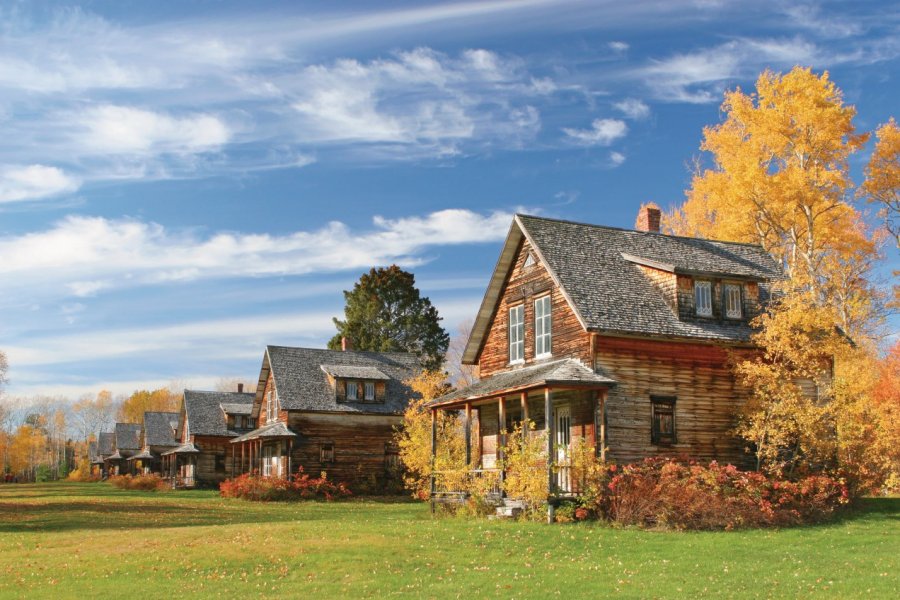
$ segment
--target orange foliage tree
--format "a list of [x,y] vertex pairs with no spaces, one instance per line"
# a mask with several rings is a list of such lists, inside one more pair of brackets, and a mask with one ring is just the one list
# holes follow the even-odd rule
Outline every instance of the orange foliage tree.
[[152,391],[144,390],[137,390],[124,400],[118,411],[117,419],[121,422],[142,423],[145,412],[166,411],[173,412],[179,410],[182,395],[164,387]]

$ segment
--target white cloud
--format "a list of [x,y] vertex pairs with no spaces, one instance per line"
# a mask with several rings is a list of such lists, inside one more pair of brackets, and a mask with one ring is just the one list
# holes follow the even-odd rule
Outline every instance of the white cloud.
[[620,111],[628,118],[636,120],[644,119],[649,116],[650,112],[649,106],[641,100],[633,98],[628,98],[620,102],[614,103],[613,107]]
[[610,153],[609,158],[610,162],[613,167],[617,167],[624,163],[627,157],[622,153],[614,151]]
[[217,149],[230,140],[230,130],[220,119],[212,115],[204,114],[179,117],[127,106],[105,105],[90,108],[74,119],[80,123],[84,131],[78,136],[86,154],[115,154],[119,153],[148,154],[174,153],[179,154],[202,152]]
[[630,44],[620,41],[611,41],[608,45],[611,49],[617,52],[625,52],[630,48]]
[[627,134],[628,128],[624,121],[617,119],[595,119],[592,123],[590,129],[584,130],[569,128],[563,128],[564,133],[576,143],[587,146],[606,146],[623,137]]
[[8,166],[0,168],[0,203],[40,199],[76,191],[80,187],[80,182],[57,167],[35,164],[24,166]]
[[7,292],[22,288],[32,298],[48,294],[88,297],[114,289],[208,279],[292,275],[343,271],[393,263],[411,266],[424,262],[420,251],[429,247],[488,242],[504,239],[511,220],[511,213],[495,212],[485,215],[462,209],[447,209],[420,216],[392,219],[375,216],[368,230],[350,229],[343,223],[333,222],[318,230],[297,232],[280,236],[226,232],[203,236],[194,231],[171,231],[158,224],[139,221],[70,216],[44,231],[0,239],[0,276],[9,281]]

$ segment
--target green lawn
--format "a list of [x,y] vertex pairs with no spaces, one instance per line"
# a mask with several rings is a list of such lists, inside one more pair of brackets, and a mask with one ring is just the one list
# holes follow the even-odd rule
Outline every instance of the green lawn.
[[445,598],[605,597],[670,598],[706,596],[729,597],[895,597],[900,585],[900,499],[866,499],[859,511],[837,523],[801,529],[718,533],[669,533],[617,530],[597,525],[554,525],[431,517],[425,504],[355,500],[332,503],[262,504],[220,499],[213,491],[154,493],[121,491],[104,484],[64,484],[0,485],[0,597],[38,596],[59,598],[130,597],[138,598],[272,596],[316,598],[406,596]]

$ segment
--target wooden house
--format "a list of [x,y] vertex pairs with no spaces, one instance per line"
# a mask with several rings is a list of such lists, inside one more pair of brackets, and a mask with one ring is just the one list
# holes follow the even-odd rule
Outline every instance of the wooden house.
[[162,453],[172,449],[180,445],[177,437],[180,418],[180,414],[175,412],[145,412],[142,429],[142,448],[140,452],[130,457],[129,461],[133,463],[133,472],[145,474],[162,472]]
[[[502,478],[496,467],[507,434],[519,421],[532,420],[539,431],[547,431],[547,474],[552,494],[576,493],[567,473],[567,453],[581,437],[603,457],[625,463],[653,456],[682,456],[748,465],[745,444],[733,435],[736,410],[746,398],[729,365],[730,355],[753,353],[750,322],[768,298],[770,282],[782,276],[779,266],[760,246],[672,236],[659,233],[659,208],[647,207],[638,218],[638,231],[520,215],[514,218],[464,352],[463,363],[477,366],[481,381],[433,401],[432,409],[464,411],[469,462],[484,476]],[[437,498],[457,492],[443,487],[440,474],[435,475],[433,496]]]
[[111,469],[115,466],[113,461],[109,460],[116,453],[115,444],[115,432],[101,432],[98,434],[97,447],[97,455],[96,459],[99,465],[101,477],[105,478],[112,474]]
[[[116,423],[113,435],[113,454],[105,456],[104,460],[108,475],[118,475],[133,474],[134,463],[128,459],[141,452],[141,425],[134,423]],[[101,441],[105,435],[101,433]]]
[[398,465],[398,454],[393,442],[393,434],[413,393],[404,382],[417,374],[421,367],[415,355],[407,353],[385,353],[268,346],[264,355],[251,415],[260,426],[230,441],[239,472],[258,471],[263,475],[285,477],[302,467],[306,473],[317,475],[324,470],[331,479],[355,486],[375,487]]
[[229,442],[236,437],[255,428],[255,419],[249,415],[255,394],[242,392],[243,386],[239,384],[237,392],[228,392],[185,390],[176,439],[178,445],[162,452],[164,475],[172,479],[174,485],[187,487],[202,486],[215,486],[234,472]]

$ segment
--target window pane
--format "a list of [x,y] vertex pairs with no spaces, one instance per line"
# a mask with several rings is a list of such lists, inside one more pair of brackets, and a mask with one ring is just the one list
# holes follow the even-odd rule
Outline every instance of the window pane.
[[509,314],[509,340],[510,348],[509,350],[510,362],[522,361],[524,357],[524,306],[518,306],[510,309]]
[[549,355],[551,351],[551,305],[550,296],[545,296],[535,301],[535,353],[537,357]]
[[346,395],[348,400],[356,400],[358,396],[357,386],[357,382],[347,382],[346,387],[347,385],[347,391]]
[[695,283],[695,292],[696,314],[703,316],[712,316],[711,289],[711,282],[707,282],[699,281]]
[[726,316],[730,318],[739,318],[742,316],[741,295],[740,286],[736,285],[725,285]]
[[374,400],[375,396],[375,384],[371,382],[365,382],[365,400]]

